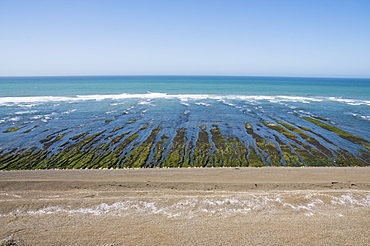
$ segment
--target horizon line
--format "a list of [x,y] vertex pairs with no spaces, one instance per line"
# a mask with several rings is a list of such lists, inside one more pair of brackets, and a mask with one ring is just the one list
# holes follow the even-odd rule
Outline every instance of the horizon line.
[[261,75],[167,75],[139,75],[135,74],[137,75],[4,75],[6,76],[0,75],[0,78],[19,78],[24,77],[22,78],[37,77],[259,77],[280,78],[308,78],[339,79],[370,79],[370,77],[342,77],[320,76],[287,76],[265,75],[267,76]]

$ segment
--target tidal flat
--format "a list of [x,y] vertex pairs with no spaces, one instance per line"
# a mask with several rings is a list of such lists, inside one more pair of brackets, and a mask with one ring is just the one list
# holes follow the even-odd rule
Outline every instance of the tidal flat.
[[[33,140],[24,147],[0,150],[0,170],[35,169],[125,168],[172,167],[227,167],[300,166],[368,166],[370,162],[370,145],[369,141],[344,131],[317,117],[299,117],[300,122],[296,123],[274,119],[260,119],[256,124],[247,123],[203,122],[192,127],[176,128],[185,124],[178,124],[173,127],[168,126],[171,122],[157,124],[153,122],[143,122],[143,117],[135,119],[131,118],[124,122],[124,114],[120,119],[110,120],[95,121],[97,128],[93,131],[76,133],[75,129],[65,128],[60,130],[56,127],[45,129],[41,126],[36,125],[13,136]],[[10,136],[26,126],[6,129],[2,134]]]

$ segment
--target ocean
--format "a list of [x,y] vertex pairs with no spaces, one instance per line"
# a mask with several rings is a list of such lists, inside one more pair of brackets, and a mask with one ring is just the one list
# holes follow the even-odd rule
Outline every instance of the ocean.
[[155,167],[217,167],[260,166],[365,166],[370,164],[370,79],[326,78],[242,77],[213,76],[83,76],[79,77],[0,77],[0,169],[81,168],[132,168]]

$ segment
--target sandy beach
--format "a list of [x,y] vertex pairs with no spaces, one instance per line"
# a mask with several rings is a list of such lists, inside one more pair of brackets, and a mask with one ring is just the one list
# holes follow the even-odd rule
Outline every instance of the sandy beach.
[[293,168],[265,167],[263,168],[203,168],[139,169],[99,170],[58,170],[4,171],[0,172],[0,241],[14,240],[20,245],[272,245],[370,245],[370,168],[363,167],[323,168]]

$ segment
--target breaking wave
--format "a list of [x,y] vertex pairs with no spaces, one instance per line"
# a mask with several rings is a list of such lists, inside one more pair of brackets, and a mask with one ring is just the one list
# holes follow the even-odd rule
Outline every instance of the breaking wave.
[[219,100],[223,100],[227,99],[234,100],[248,101],[252,102],[257,101],[267,101],[272,103],[291,102],[307,103],[316,102],[330,101],[344,103],[350,105],[366,105],[370,106],[370,101],[366,100],[345,99],[333,97],[312,97],[290,96],[269,96],[257,95],[253,96],[235,95],[220,95],[198,94],[181,94],[173,95],[165,93],[156,93],[134,94],[125,94],[109,95],[78,95],[69,97],[63,96],[46,96],[24,97],[0,97],[0,106],[12,106],[19,103],[30,105],[32,106],[36,103],[59,102],[85,101],[92,100],[98,101],[105,100],[113,100],[134,99],[138,98],[143,99],[178,99],[182,101],[212,99]]

